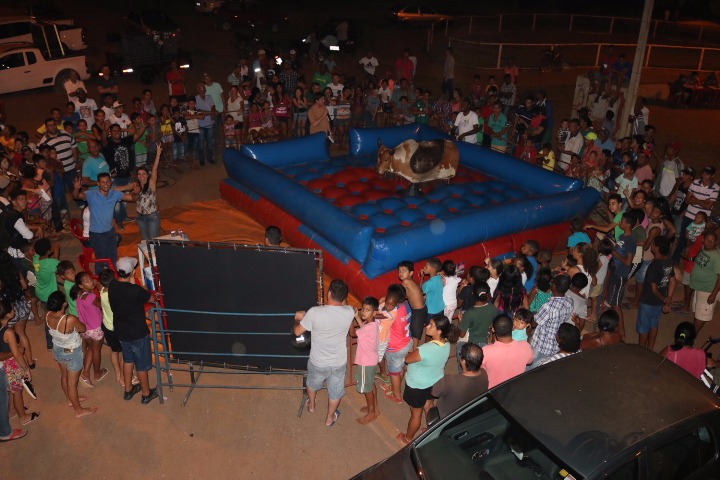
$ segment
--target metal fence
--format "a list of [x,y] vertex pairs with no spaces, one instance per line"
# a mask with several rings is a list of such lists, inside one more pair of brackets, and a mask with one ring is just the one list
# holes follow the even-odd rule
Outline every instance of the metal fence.
[[[538,68],[542,57],[549,47],[556,46],[561,53],[564,66],[568,68],[597,68],[604,52],[610,45],[615,46],[616,52],[623,51],[627,53],[631,62],[637,44],[631,43],[622,44],[614,43],[569,43],[561,44],[539,43],[497,43],[473,41],[462,38],[448,37],[448,45],[453,47],[456,65],[475,68],[500,69],[503,65],[504,59],[512,57],[518,68]],[[720,70],[720,48],[650,44],[647,47],[644,68],[656,68],[684,70],[711,71]]]
[[[640,25],[640,18],[570,14],[516,14],[512,13],[487,16],[462,16],[440,21],[430,26],[427,39],[429,52],[437,34],[447,37],[495,32],[521,32],[552,31],[560,33],[568,32],[617,35],[628,34],[637,35]],[[668,21],[657,19],[651,21],[650,38],[667,41],[698,42],[720,44],[720,27],[702,21]]]

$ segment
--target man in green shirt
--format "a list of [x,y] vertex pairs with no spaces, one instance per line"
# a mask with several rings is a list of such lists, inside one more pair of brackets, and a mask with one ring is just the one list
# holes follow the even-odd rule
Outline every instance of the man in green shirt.
[[694,267],[690,276],[690,288],[695,291],[694,305],[693,309],[695,316],[695,328],[698,333],[706,323],[712,320],[717,299],[718,292],[720,292],[720,250],[717,249],[717,233],[706,233],[704,237],[704,243],[703,248],[694,259]]

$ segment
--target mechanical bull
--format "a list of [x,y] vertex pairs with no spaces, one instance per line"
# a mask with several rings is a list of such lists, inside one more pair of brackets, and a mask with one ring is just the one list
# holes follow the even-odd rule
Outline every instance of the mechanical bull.
[[436,180],[447,179],[454,177],[459,165],[459,153],[454,141],[441,139],[419,142],[412,140],[407,140],[393,149],[382,145],[382,140],[378,138],[378,161],[376,169],[379,174],[390,172],[400,176],[415,184]]

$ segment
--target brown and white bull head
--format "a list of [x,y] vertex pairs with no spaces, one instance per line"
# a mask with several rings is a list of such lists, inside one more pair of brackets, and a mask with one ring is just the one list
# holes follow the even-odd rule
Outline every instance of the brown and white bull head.
[[377,173],[381,174],[385,174],[387,172],[393,172],[392,164],[395,152],[395,148],[391,149],[383,145],[380,137],[378,137],[378,160],[376,168]]

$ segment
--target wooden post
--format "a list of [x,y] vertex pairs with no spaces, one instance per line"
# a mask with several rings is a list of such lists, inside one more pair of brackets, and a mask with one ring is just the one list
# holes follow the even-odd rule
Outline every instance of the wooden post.
[[497,59],[497,63],[496,67],[497,69],[501,68],[501,62],[503,46],[502,44],[499,44]]

